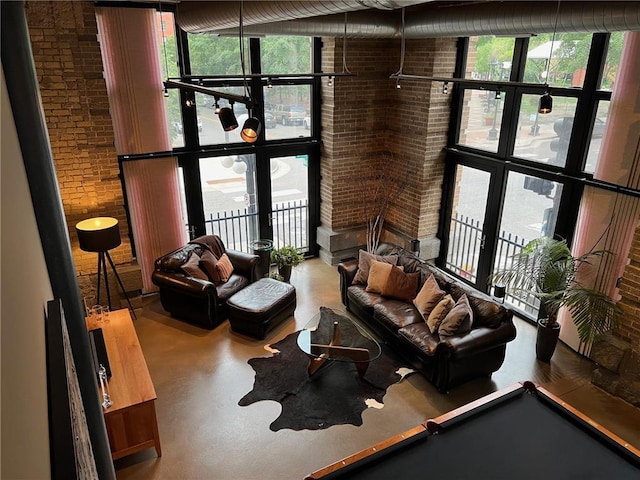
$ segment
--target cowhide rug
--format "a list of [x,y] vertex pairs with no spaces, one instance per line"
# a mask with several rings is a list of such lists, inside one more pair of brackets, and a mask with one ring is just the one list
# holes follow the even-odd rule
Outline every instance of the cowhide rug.
[[[267,357],[251,358],[248,362],[256,372],[253,390],[244,396],[239,402],[239,406],[246,406],[262,400],[273,400],[279,402],[282,407],[281,415],[269,426],[273,432],[281,429],[304,430],[326,429],[334,425],[346,424],[362,425],[362,413],[367,407],[382,408],[386,389],[391,385],[398,382],[413,370],[406,368],[396,355],[383,344],[381,356],[371,362],[363,378],[358,375],[355,364],[348,362],[328,362],[311,377],[307,370],[311,360],[297,345],[298,332],[294,332],[275,344],[264,347],[274,355]],[[332,311],[323,307],[323,315],[337,315]]]

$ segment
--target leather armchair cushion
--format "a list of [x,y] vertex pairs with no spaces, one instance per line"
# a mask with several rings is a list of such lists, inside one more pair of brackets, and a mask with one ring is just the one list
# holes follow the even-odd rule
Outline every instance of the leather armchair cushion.
[[368,292],[367,293],[365,285],[352,285],[347,289],[348,297],[356,302],[360,306],[372,315],[374,305],[387,300],[378,293]]
[[217,283],[216,286],[218,300],[220,304],[226,303],[227,299],[239,291],[245,288],[249,284],[249,280],[245,277],[237,274],[232,274],[228,281],[221,283]]
[[512,323],[506,323],[495,329],[486,327],[474,328],[467,333],[441,339],[440,343],[440,347],[449,351],[452,357],[459,357],[476,354],[480,352],[493,349],[498,345],[506,344],[515,338],[516,334],[516,329]]
[[439,338],[436,334],[432,334],[427,325],[423,322],[409,325],[398,330],[400,338],[404,339],[415,348],[417,348],[427,356],[434,356],[439,343]]
[[403,327],[416,323],[423,323],[421,317],[418,312],[412,304],[404,301],[387,299],[384,302],[376,304],[373,308],[373,318],[383,323],[394,332]]

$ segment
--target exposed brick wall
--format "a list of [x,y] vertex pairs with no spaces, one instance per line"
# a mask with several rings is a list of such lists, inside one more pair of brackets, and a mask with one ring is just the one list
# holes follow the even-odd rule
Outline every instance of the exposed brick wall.
[[630,262],[626,267],[620,286],[620,292],[623,298],[619,303],[623,311],[621,323],[619,328],[613,333],[618,337],[630,343],[636,349],[640,351],[640,227],[636,230],[629,254]]
[[[442,84],[420,80],[401,80],[401,89],[396,89],[395,80],[389,79],[389,74],[397,71],[400,63],[400,44],[398,40],[367,40],[348,40],[346,65],[356,77],[338,77],[331,88],[323,81],[322,142],[321,222],[333,230],[338,230],[358,227],[363,224],[362,189],[359,184],[363,175],[375,170],[374,159],[370,152],[388,150],[394,153],[397,163],[390,166],[390,171],[407,179],[408,184],[387,217],[386,225],[410,237],[419,238],[434,236],[437,230],[444,166],[442,149],[445,145],[449,119],[449,95],[442,95]],[[403,73],[427,76],[452,75],[455,62],[455,39],[407,40]],[[323,72],[342,71],[342,39],[323,39]]]
[[128,227],[126,219],[113,130],[98,38],[94,7],[92,2],[39,1],[26,3],[27,19],[36,69],[61,197],[70,236],[75,264],[81,286],[93,285],[97,266],[97,254],[80,251],[74,224],[84,219],[99,216],[115,217],[119,220],[123,245],[109,252],[117,265],[132,261],[131,247],[127,237]]

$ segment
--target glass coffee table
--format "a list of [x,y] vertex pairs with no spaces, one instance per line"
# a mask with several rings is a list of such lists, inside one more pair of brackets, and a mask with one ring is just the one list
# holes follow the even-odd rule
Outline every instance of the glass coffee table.
[[314,316],[300,332],[297,341],[299,348],[312,359],[308,369],[309,375],[314,375],[325,363],[334,361],[354,363],[360,376],[364,376],[368,368],[370,362],[378,358],[381,354],[381,347],[375,337],[342,310],[320,306],[320,312]]

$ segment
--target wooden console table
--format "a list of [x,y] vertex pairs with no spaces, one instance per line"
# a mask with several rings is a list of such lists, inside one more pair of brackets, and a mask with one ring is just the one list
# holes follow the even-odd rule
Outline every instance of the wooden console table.
[[108,382],[109,393],[114,405],[103,410],[113,460],[126,456],[147,448],[155,447],[158,456],[162,456],[155,409],[155,401],[157,397],[138,339],[128,308],[110,312],[108,322],[97,323],[87,318],[88,329],[102,328],[108,358],[112,375]]

